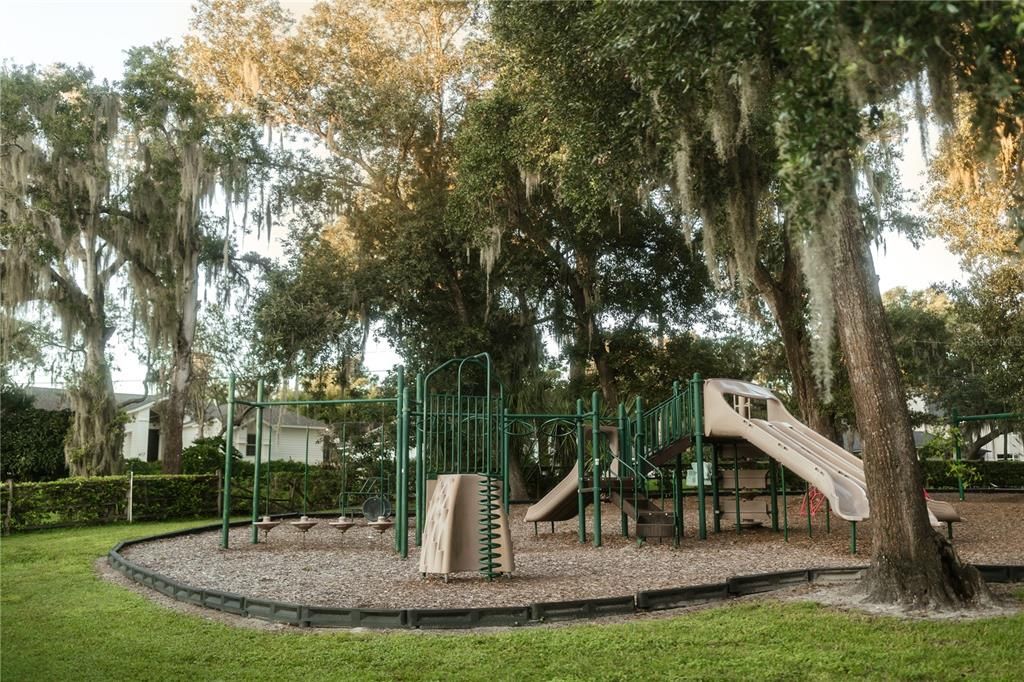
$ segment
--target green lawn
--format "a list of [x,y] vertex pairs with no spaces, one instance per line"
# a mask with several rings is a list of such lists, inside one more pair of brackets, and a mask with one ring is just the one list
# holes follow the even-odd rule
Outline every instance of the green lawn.
[[183,523],[113,526],[15,535],[2,541],[0,672],[3,680],[153,679],[367,680],[462,679],[661,679],[689,677],[732,679],[798,678],[803,679],[867,678],[972,679],[1019,679],[1024,616],[959,623],[905,622],[894,619],[837,614],[810,604],[747,604],[711,609],[670,619],[613,625],[587,625],[549,629],[529,628],[496,634],[443,635],[360,633],[303,634],[296,631],[267,632],[236,628],[169,611],[95,576],[91,563],[121,539],[181,528]]

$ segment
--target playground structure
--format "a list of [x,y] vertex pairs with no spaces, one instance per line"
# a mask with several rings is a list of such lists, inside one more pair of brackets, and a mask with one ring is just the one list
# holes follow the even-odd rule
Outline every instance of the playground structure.
[[[591,539],[596,547],[602,544],[601,501],[608,498],[618,509],[621,533],[628,538],[631,524],[636,539],[680,542],[683,536],[683,465],[692,455],[697,509],[697,537],[707,539],[707,484],[711,484],[712,530],[720,533],[723,521],[737,529],[762,524],[781,530],[789,537],[786,472],[806,482],[808,532],[813,508],[824,505],[828,524],[831,512],[850,523],[850,550],[856,553],[856,524],[870,516],[862,460],[798,422],[769,390],[750,383],[726,379],[702,380],[698,373],[684,387],[676,381],[669,398],[647,410],[639,396],[631,406],[618,405],[615,416],[604,416],[599,394],[593,393],[589,410],[577,399],[575,414],[509,413],[489,355],[485,353],[451,360],[416,378],[414,398],[399,367],[395,397],[322,401],[263,401],[261,385],[254,403],[235,398],[233,381],[229,382],[228,441],[236,402],[253,406],[375,403],[395,413],[394,520],[376,519],[394,526],[395,551],[406,558],[412,517],[414,543],[421,547],[420,572],[444,574],[476,570],[489,579],[512,572],[514,563],[508,527],[510,439],[530,431],[537,434],[554,425],[553,436],[574,441],[576,460],[570,472],[526,512],[525,522],[578,520],[579,542],[587,542],[585,509],[592,507]],[[950,504],[928,500],[933,525],[961,520]],[[225,459],[225,499],[221,546],[228,548],[230,458]],[[259,462],[257,457],[253,496],[252,543],[258,543]],[[705,475],[710,454],[710,481]]]
[[[954,459],[958,463],[963,461],[963,441],[961,437],[961,430],[977,425],[983,425],[988,428],[990,433],[999,434],[992,430],[994,424],[1002,423],[1002,458],[1007,460],[1010,456],[1010,436],[1016,430],[1015,438],[1018,456],[1024,455],[1024,413],[1013,413],[1009,412],[972,415],[960,415],[955,408],[949,417],[949,424],[956,434],[955,442]],[[958,471],[957,479],[958,485],[958,494],[961,501],[965,499],[965,483],[962,472]],[[990,442],[997,443],[1000,438],[997,434]]]

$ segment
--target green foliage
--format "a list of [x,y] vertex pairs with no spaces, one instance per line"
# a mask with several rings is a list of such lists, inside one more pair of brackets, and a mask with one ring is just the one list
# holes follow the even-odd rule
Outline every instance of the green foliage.
[[78,340],[84,352],[84,364],[68,391],[74,412],[65,455],[72,473],[88,475],[118,473],[120,463],[122,439],[106,350],[115,322],[108,303],[110,283],[123,264],[113,246],[126,228],[111,199],[111,188],[117,180],[114,161],[119,122],[117,94],[109,84],[96,84],[87,68],[58,65],[45,71],[14,66],[0,72],[0,134],[6,142],[0,147],[0,186],[0,249],[4,254],[4,275],[0,283],[6,308],[36,304],[60,322],[65,343]]
[[[124,520],[126,514],[129,484],[127,476],[110,477],[73,478],[39,483],[18,483],[14,485],[9,523],[12,529],[107,523]],[[154,520],[211,516],[217,513],[217,477],[208,475],[196,476],[135,476],[133,484],[133,519]],[[0,493],[0,507],[6,511],[8,490],[5,486]]]
[[268,275],[265,289],[256,302],[253,321],[259,331],[260,353],[272,366],[280,366],[283,373],[289,375],[302,374],[315,386],[335,386],[345,390],[354,382],[369,320],[364,314],[361,321],[358,306],[358,283],[352,254],[336,232],[326,231],[320,235],[305,238],[296,244],[297,255],[290,266],[271,270]]
[[[955,410],[962,414],[989,414],[1024,410],[1024,329],[1024,269],[1017,264],[1007,263],[975,274],[966,285],[954,285],[942,290],[934,289],[912,292],[899,289],[886,293],[885,303],[904,382],[909,394],[948,414]],[[962,434],[967,448],[980,436],[966,425]]]
[[944,427],[936,433],[932,434],[933,437],[919,448],[919,454],[922,459],[935,459],[952,460],[955,456],[957,446],[963,447],[963,442],[962,435],[959,429],[948,427]]
[[52,411],[36,409],[31,406],[31,399],[27,394],[12,387],[4,387],[0,396],[0,441],[3,445],[2,476],[4,480],[13,478],[18,481],[43,481],[61,478],[67,475],[64,452],[64,445],[72,417],[69,411]]
[[[208,474],[224,469],[224,437],[209,437],[195,440],[191,445],[182,451],[182,470],[184,474]],[[237,465],[242,459],[241,453],[237,448],[233,448],[232,457],[232,472],[235,473]]]
[[162,464],[158,461],[151,462],[138,459],[125,459],[125,471],[134,473],[136,475],[156,475],[162,473]]
[[965,486],[985,489],[994,487],[999,488],[1024,488],[1024,462],[992,462],[982,461],[970,463],[940,460],[922,460],[921,464],[925,476],[926,486],[929,490],[944,489],[957,489],[957,471],[962,472],[965,476]]
[[976,465],[968,462],[953,460],[947,461],[947,471],[949,476],[963,482],[964,487],[973,487],[982,480],[982,475],[977,469]]
[[506,680],[562,680],[627,679],[635,675],[629,663],[639,650],[658,652],[645,658],[645,673],[652,679],[783,679],[797,676],[810,679],[1005,679],[1017,668],[1024,625],[1022,615],[970,620],[933,620],[872,617],[803,603],[760,601],[699,610],[676,616],[619,623],[452,634],[334,632],[315,636],[289,629],[269,631],[241,627],[166,608],[96,575],[93,563],[120,540],[182,529],[188,524],[148,524],[20,534],[5,539],[0,588],[5,625],[0,633],[6,679],[213,679]]

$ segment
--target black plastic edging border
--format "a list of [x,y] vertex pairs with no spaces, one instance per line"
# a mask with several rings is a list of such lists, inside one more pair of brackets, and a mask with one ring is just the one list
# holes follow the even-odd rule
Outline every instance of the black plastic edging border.
[[[763,593],[802,584],[847,582],[860,579],[868,566],[801,569],[730,577],[727,582],[642,591],[630,596],[533,603],[527,606],[474,608],[400,609],[326,607],[252,598],[218,590],[207,590],[185,585],[125,559],[119,552],[124,547],[143,542],[220,529],[222,525],[216,524],[120,542],[108,552],[108,564],[130,579],[178,601],[232,614],[302,627],[388,629],[469,629],[483,627],[513,627],[560,621],[585,620],[609,616],[681,608],[729,600],[741,596]],[[1024,565],[982,565],[975,565],[986,582],[1024,582]],[[247,520],[230,525],[248,525]]]

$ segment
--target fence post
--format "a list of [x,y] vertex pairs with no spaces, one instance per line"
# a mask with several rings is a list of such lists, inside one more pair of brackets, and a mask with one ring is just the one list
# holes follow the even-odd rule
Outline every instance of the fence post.
[[222,514],[221,547],[225,549],[229,548],[229,538],[231,495],[230,487],[233,443],[234,414],[235,402],[235,376],[230,374],[228,384],[227,420],[226,429]]
[[127,522],[132,524],[133,518],[133,484],[134,472],[130,469],[129,474],[127,504]]

